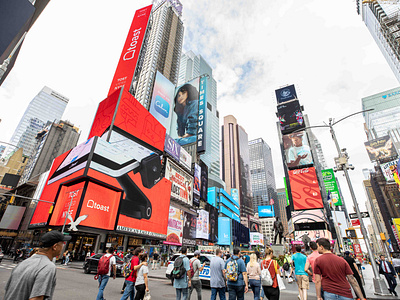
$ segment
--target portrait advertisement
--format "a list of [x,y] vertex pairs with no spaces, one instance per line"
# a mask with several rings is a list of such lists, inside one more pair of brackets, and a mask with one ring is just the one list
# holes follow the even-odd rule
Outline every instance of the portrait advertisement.
[[313,160],[310,147],[308,142],[307,135],[305,131],[298,132],[286,135],[283,135],[283,144],[286,158],[286,162],[289,169],[292,169],[301,166],[308,166],[313,164]]

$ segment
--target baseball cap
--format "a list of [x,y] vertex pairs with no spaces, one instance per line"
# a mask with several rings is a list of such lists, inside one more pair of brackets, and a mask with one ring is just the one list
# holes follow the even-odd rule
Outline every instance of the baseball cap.
[[67,241],[71,240],[71,236],[62,234],[61,232],[54,230],[51,231],[46,233],[40,238],[41,246],[42,247],[50,247],[57,243],[61,241]]
[[200,251],[198,250],[197,249],[194,253],[194,256],[200,255]]

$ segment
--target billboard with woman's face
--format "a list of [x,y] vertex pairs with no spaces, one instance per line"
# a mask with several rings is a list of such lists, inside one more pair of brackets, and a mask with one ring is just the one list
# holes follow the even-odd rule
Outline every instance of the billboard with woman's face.
[[181,145],[185,145],[192,144],[197,142],[197,132],[199,108],[199,84],[200,78],[196,78],[180,86],[176,90],[174,100],[174,109],[172,114],[172,118],[170,132],[170,136],[176,140]]

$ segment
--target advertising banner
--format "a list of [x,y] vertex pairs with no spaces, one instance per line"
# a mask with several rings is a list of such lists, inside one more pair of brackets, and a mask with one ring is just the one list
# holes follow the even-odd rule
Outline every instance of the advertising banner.
[[250,232],[250,244],[253,245],[257,245],[264,246],[264,241],[263,234],[258,232]]
[[355,220],[351,220],[351,223],[352,227],[360,226],[360,220],[358,219],[353,219]]
[[240,205],[239,200],[239,194],[238,189],[231,189],[231,196],[234,201],[235,201],[238,206]]
[[188,174],[175,164],[168,159],[166,163],[165,174],[165,178],[172,182],[171,195],[172,198],[179,200],[192,206],[193,198],[193,177]]
[[206,99],[207,91],[207,77],[203,75],[200,79],[199,96],[199,110],[198,117],[197,140],[197,152],[200,153],[204,153],[206,150],[206,130],[205,132],[206,124],[206,115],[207,97]]
[[298,100],[294,100],[289,102],[286,102],[277,106],[278,114],[278,118],[280,123],[280,127],[282,134],[286,134],[302,128],[305,128],[305,124],[302,111],[301,112],[300,104]]
[[392,219],[394,226],[395,224],[395,229],[396,229],[399,236],[400,236],[400,218],[394,218]]
[[196,228],[196,238],[199,239],[208,239],[209,235],[209,212],[204,210],[199,210],[198,213]]
[[182,146],[180,149],[180,157],[179,161],[182,166],[184,166],[190,173],[192,166],[192,157]]
[[26,209],[27,208],[22,206],[8,205],[2,217],[0,224],[0,229],[14,230],[18,230],[21,221]]
[[340,230],[342,237],[346,237],[346,230],[348,229],[348,225],[345,214],[343,211],[332,211],[333,217],[334,222],[338,224],[337,225],[340,229]]
[[172,83],[158,71],[157,71],[154,83],[153,91],[151,101],[149,108],[149,112],[167,129],[167,132],[169,132],[171,123],[172,114],[172,110],[174,106],[173,100],[175,89],[175,85]]
[[315,241],[320,238],[325,238],[329,240],[333,239],[332,238],[330,231],[326,230],[308,230],[306,231],[295,231],[295,240],[298,241],[302,241],[302,240],[305,234],[311,241]]
[[115,72],[108,94],[109,95],[124,86],[125,90],[129,91],[134,75],[144,39],[152,8],[152,4],[136,11],[126,40],[123,48],[122,53]]
[[304,210],[292,211],[292,219],[294,224],[303,223],[312,223],[319,222],[326,223],[327,221],[324,214],[323,209],[312,209],[308,210]]
[[380,138],[372,140],[365,142],[365,146],[369,156],[371,162],[378,161],[382,159],[387,158],[393,157],[393,158],[397,157],[397,152],[391,139],[390,136],[385,136]]
[[197,217],[194,215],[184,212],[183,214],[184,218],[183,233],[182,245],[191,246],[195,246],[196,244],[196,225]]
[[287,135],[283,135],[283,143],[285,154],[286,159],[286,163],[289,169],[294,168],[301,166],[307,166],[313,164],[313,160],[307,137],[306,131],[301,131]]
[[194,167],[194,184],[193,191],[194,195],[200,197],[201,181],[201,167],[197,164],[195,162]]
[[232,220],[232,240],[234,243],[234,245],[247,244],[249,244],[250,240],[250,235],[249,228],[245,226],[239,222]]
[[217,242],[218,238],[218,209],[210,205],[207,205],[207,206],[209,213],[209,233],[208,240],[211,242]]
[[199,164],[201,168],[201,182],[200,197],[203,201],[207,202],[208,186],[208,168],[206,164],[201,160],[200,159]]
[[295,86],[294,85],[291,85],[275,90],[275,92],[278,104],[281,103],[292,100],[297,99],[297,95],[296,93]]
[[264,206],[258,206],[258,214],[260,218],[265,217],[275,217],[274,206],[272,205],[268,205]]
[[322,170],[322,175],[326,190],[327,194],[329,191],[332,201],[335,206],[341,206],[342,204],[338,187],[333,169],[324,169],[326,170]]
[[173,158],[178,162],[180,162],[180,158],[181,146],[173,139],[167,134],[166,134],[164,150]]
[[386,163],[382,163],[380,164],[382,172],[387,182],[388,181],[394,181],[393,173],[394,172],[392,171],[397,169],[397,160],[394,160]]
[[170,136],[176,140],[181,146],[196,143],[197,139],[198,114],[199,112],[199,88],[200,78],[198,77],[180,86],[175,90],[174,107],[170,131]]
[[172,206],[170,206],[169,211],[168,223],[167,232],[167,237],[165,242],[164,240],[164,244],[176,245],[180,246],[182,245],[183,229],[184,220],[183,215],[183,211]]
[[255,218],[255,217],[249,215],[249,228],[250,232],[261,232],[261,225],[260,220]]
[[289,179],[291,188],[294,210],[302,210],[319,208],[323,208],[323,205],[318,182],[314,166],[309,168],[306,168],[294,170],[289,170]]
[[220,245],[230,245],[231,243],[231,219],[227,217],[219,217],[218,220],[218,240],[217,244]]

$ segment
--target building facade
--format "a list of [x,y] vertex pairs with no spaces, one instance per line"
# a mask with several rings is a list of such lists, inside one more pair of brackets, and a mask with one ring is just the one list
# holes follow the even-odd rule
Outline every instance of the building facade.
[[[59,121],[62,117],[69,99],[49,88],[45,86],[33,99],[28,106],[17,127],[9,143],[23,148],[24,155],[31,156],[36,142],[34,137],[43,127],[48,121],[55,122]],[[13,149],[9,149],[6,153],[6,157]]]
[[399,4],[381,4],[376,1],[372,1],[371,3],[363,4],[362,7],[362,18],[364,22],[382,53],[397,79],[400,83],[400,50],[398,38],[400,37],[400,33]]
[[240,213],[243,224],[248,225],[248,215],[254,215],[252,196],[250,170],[250,162],[248,140],[247,132],[237,123],[236,117],[229,115],[224,118],[224,124],[222,128],[222,178],[226,185],[226,190],[237,189],[239,195]]
[[249,141],[250,168],[252,192],[253,192],[253,205],[255,212],[258,206],[269,205],[272,198],[275,210],[278,208],[278,201],[275,180],[271,149],[267,143],[261,138]]
[[273,243],[274,241],[274,230],[273,225],[276,219],[277,218],[271,217],[269,218],[259,218],[261,225],[261,230],[265,240],[266,245],[269,245]]
[[182,49],[184,29],[182,18],[182,4],[177,0],[153,0],[153,9],[150,23],[151,28],[146,41],[146,50],[144,54],[142,66],[136,82],[133,82],[133,94],[140,103],[148,109],[150,104],[154,82],[157,70],[163,74],[166,78],[174,84],[178,84],[179,64]]
[[217,109],[217,85],[216,81],[213,77],[213,70],[201,55],[195,55],[191,50],[186,53],[182,54],[180,62],[178,85],[179,86],[191,80],[192,79],[203,75],[208,77],[207,82],[206,96],[207,102],[207,108],[205,133],[206,137],[206,149],[205,153],[200,155],[200,159],[208,166],[208,171],[209,187],[214,187],[224,188],[225,184],[220,177],[220,138],[219,117],[219,113]]

